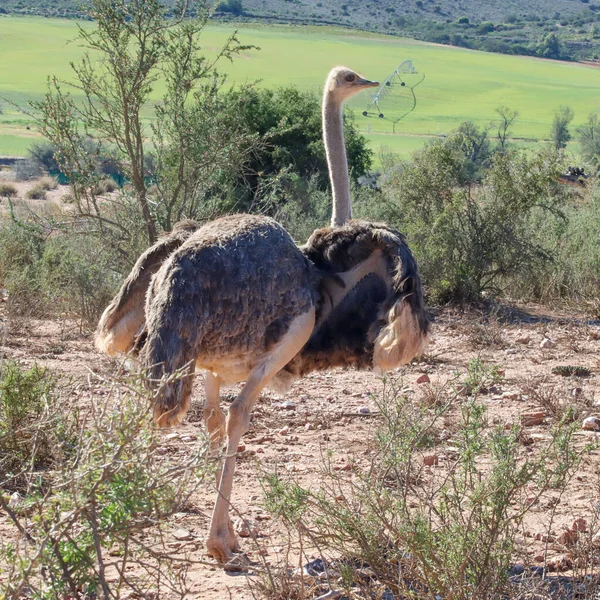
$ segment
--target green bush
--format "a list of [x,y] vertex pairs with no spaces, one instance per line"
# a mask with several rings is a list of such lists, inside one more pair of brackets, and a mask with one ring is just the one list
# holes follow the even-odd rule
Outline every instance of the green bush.
[[461,135],[438,141],[416,154],[412,163],[400,163],[388,176],[384,186],[384,194],[392,206],[396,207],[395,224],[408,235],[410,245],[416,255],[430,296],[437,301],[471,301],[479,299],[484,292],[499,292],[503,278],[514,277],[551,261],[546,245],[534,236],[532,226],[534,214],[556,215],[563,200],[562,192],[553,178],[560,170],[560,155],[553,150],[544,149],[531,153],[521,151],[499,152],[493,156],[480,186],[472,184],[472,162],[459,141],[465,137]]
[[[0,486],[10,490],[23,489],[37,477],[36,473],[39,469],[49,467],[62,453],[65,429],[61,420],[56,414],[56,377],[46,369],[35,366],[27,368],[15,361],[6,361],[0,365]],[[43,429],[39,428],[39,423],[43,420],[52,426]]]
[[[486,415],[486,406],[478,398],[474,387],[474,397],[460,401],[453,385],[437,391],[440,401],[424,406],[398,382],[387,380],[381,397],[375,398],[382,417],[372,443],[374,459],[367,465],[353,464],[352,474],[347,476],[333,468],[330,454],[325,457],[323,480],[318,489],[304,487],[275,473],[265,476],[266,508],[280,517],[299,539],[305,552],[314,546],[329,568],[340,573],[335,586],[350,597],[357,590],[368,589],[369,597],[384,593],[397,598],[453,598],[457,600],[518,597],[510,593],[508,577],[515,550],[515,539],[522,529],[524,516],[535,509],[529,497],[551,499],[555,489],[563,490],[590,448],[576,451],[574,440],[575,427],[563,425],[551,432],[549,443],[532,455],[522,455],[520,427],[491,426]],[[423,468],[423,451],[435,443],[435,432],[448,425],[451,407],[457,406],[452,428],[452,458],[432,472]],[[292,587],[288,597],[304,597],[313,578],[289,578],[283,568],[277,577],[263,578],[263,589],[268,597],[276,598],[279,589]],[[479,382],[481,371],[494,371],[488,365],[477,365]]]
[[[184,596],[186,573],[183,564],[167,546],[169,523],[167,517],[187,504],[191,494],[212,470],[205,460],[205,444],[201,443],[196,451],[187,452],[185,461],[167,459],[161,451],[164,441],[153,425],[149,401],[140,380],[98,382],[103,391],[86,399],[85,418],[67,404],[71,390],[64,389],[65,397],[47,406],[41,412],[31,407],[43,405],[38,374],[17,370],[18,384],[11,383],[9,388],[31,390],[26,399],[11,399],[30,418],[32,439],[57,438],[57,420],[63,420],[71,434],[67,451],[52,466],[52,470],[40,471],[40,465],[26,465],[32,485],[8,503],[4,493],[10,490],[0,478],[0,505],[14,531],[0,541],[1,561],[0,598],[17,598],[25,588],[28,596],[42,600],[91,597],[108,599],[130,597]],[[24,532],[26,543],[10,543]],[[41,477],[46,485],[38,484]]]
[[95,323],[118,289],[120,278],[113,268],[114,259],[104,246],[93,236],[61,236],[52,237],[46,242],[40,264],[42,286],[55,306],[59,307],[64,311],[77,316],[91,324]]

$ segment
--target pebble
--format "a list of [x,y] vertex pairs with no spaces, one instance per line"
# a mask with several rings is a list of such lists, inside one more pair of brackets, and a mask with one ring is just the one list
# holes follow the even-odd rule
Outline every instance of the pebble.
[[548,570],[553,571],[562,571],[566,570],[571,567],[572,563],[571,562],[566,555],[558,555],[551,558],[547,561],[547,565]]
[[183,541],[190,540],[192,539],[192,535],[189,531],[182,528],[181,528],[174,530],[173,535],[174,538],[179,541]]
[[504,350],[504,353],[507,355],[514,355],[518,353],[518,350],[515,348],[508,348]]
[[14,492],[10,497],[9,501],[8,502],[8,507],[11,508],[16,508],[20,506],[23,502],[23,499],[18,492]]
[[434,454],[430,455],[426,455],[423,457],[423,461],[425,466],[434,466],[439,464],[439,456]]
[[552,340],[549,338],[544,338],[540,344],[540,348],[543,349],[549,348],[548,349],[556,347],[556,343]]
[[543,424],[546,414],[541,411],[537,411],[539,412],[523,413],[521,415],[521,424],[525,427],[533,426]]
[[170,433],[164,436],[164,440],[167,441],[173,440],[179,438],[179,433],[175,432],[174,433]]
[[573,545],[577,542],[578,536],[578,531],[566,530],[561,533],[558,537],[557,541],[561,544],[567,546]]
[[279,435],[284,436],[288,435],[290,430],[289,427],[285,427],[281,429],[278,432]]
[[256,537],[258,534],[258,529],[256,525],[243,518],[239,518],[234,521],[234,529],[239,536],[245,538]]
[[582,424],[582,430],[600,431],[600,418],[593,416],[585,418]]
[[288,400],[283,402],[272,403],[272,407],[276,408],[280,408],[288,410],[295,410],[296,408],[296,404],[292,401]]
[[527,345],[530,343],[531,339],[529,336],[522,336],[517,338],[516,338],[515,342],[519,344],[526,345]]
[[581,396],[582,392],[583,394],[583,389],[579,387],[571,389],[571,396],[575,398]]
[[358,412],[361,414],[370,414],[371,412],[370,408],[367,406],[363,406],[358,408]]
[[430,383],[430,379],[428,375],[426,374],[422,374],[416,381],[416,383],[419,384]]

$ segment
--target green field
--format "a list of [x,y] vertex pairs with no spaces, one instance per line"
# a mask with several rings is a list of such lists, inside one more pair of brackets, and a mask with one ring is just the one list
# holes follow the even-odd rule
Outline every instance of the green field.
[[[384,119],[362,117],[361,113],[371,99],[365,93],[351,100],[360,129],[368,136],[374,149],[385,148],[406,155],[416,149],[429,137],[447,133],[464,120],[471,120],[481,125],[488,124],[495,116],[494,109],[503,104],[520,112],[512,132],[516,138],[536,140],[547,137],[555,110],[562,104],[571,105],[575,112],[574,129],[585,121],[589,112],[600,112],[600,70],[588,66],[479,52],[377,35],[322,28],[277,27],[253,25],[241,28],[240,35],[242,42],[259,46],[260,50],[250,51],[233,63],[222,64],[232,83],[260,79],[265,86],[292,84],[319,92],[327,71],[336,64],[344,64],[358,70],[369,78],[382,80],[403,60],[412,59],[416,67],[426,75],[425,80],[417,89],[417,108],[396,126],[397,135],[392,135],[392,124]],[[0,20],[0,97],[21,105],[44,94],[47,76],[54,75],[65,80],[70,77],[69,62],[77,59],[82,50],[72,40],[77,33],[74,21],[3,16]],[[0,115],[0,155],[22,155],[35,135],[35,125],[1,99],[3,111]],[[214,53],[231,31],[232,27],[215,25],[205,29],[204,46],[208,54]],[[401,96],[397,102],[407,103]]]

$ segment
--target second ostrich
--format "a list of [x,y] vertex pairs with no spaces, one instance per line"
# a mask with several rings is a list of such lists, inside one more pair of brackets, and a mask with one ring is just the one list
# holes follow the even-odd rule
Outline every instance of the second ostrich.
[[[265,385],[283,388],[305,373],[340,365],[385,369],[409,362],[422,349],[428,330],[417,266],[401,234],[383,225],[354,221],[342,226],[351,215],[350,196],[342,124],[342,103],[359,90],[376,85],[342,66],[331,71],[326,82],[323,109],[325,138],[334,198],[332,227],[315,231],[304,248],[299,249],[284,229],[270,218],[246,215],[226,216],[177,238],[178,249],[173,250],[150,282],[145,309],[146,332],[141,357],[156,385],[154,412],[159,425],[174,425],[182,419],[189,403],[195,368],[206,371],[205,421],[215,449],[227,438],[227,448],[207,544],[209,552],[222,562],[230,561],[239,548],[228,514],[238,443],[249,424],[251,408]],[[242,391],[230,407],[227,419],[219,406],[220,385],[245,381]],[[120,347],[130,346],[130,327]],[[96,339],[100,346],[107,337],[101,329]]]

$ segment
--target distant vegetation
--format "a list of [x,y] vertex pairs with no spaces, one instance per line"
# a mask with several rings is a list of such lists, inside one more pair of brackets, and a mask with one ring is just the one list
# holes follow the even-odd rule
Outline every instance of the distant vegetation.
[[[365,3],[358,0],[334,0],[323,2],[311,0],[223,0],[218,9],[217,18],[286,23],[339,25],[362,30],[410,37],[421,40],[501,53],[533,55],[546,58],[572,60],[597,60],[600,55],[600,26],[598,22],[599,3],[588,0],[575,1],[559,0],[525,2],[520,0],[503,3],[471,0],[459,3],[448,0],[418,0],[400,3],[389,0],[373,3]],[[86,5],[72,0],[4,0],[0,13],[72,18],[86,16],[81,7]],[[166,6],[173,6],[173,0],[165,0]],[[193,7],[189,14],[196,14]]]

